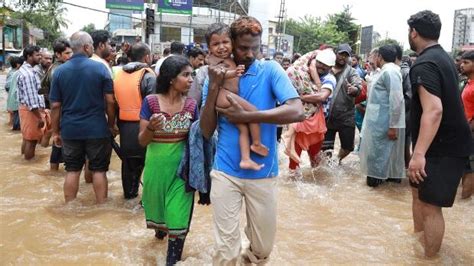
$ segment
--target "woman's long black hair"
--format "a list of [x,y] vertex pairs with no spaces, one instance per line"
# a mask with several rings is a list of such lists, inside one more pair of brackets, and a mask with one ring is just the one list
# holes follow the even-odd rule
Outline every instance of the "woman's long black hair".
[[191,66],[191,65],[187,58],[182,56],[174,55],[165,59],[160,68],[159,73],[156,84],[156,93],[161,94],[165,94],[169,92],[170,86],[171,81],[179,75],[186,66]]

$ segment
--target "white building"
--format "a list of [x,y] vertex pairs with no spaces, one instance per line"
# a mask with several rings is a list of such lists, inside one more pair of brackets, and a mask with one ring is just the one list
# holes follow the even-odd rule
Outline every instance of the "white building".
[[474,45],[474,8],[467,8],[463,9],[455,10],[454,19],[452,46],[452,50],[459,49],[464,46]]

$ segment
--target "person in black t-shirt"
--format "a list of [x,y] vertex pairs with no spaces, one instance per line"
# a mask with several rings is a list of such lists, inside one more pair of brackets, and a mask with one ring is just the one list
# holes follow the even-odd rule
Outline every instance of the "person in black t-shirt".
[[430,11],[424,10],[413,15],[408,19],[409,31],[409,42],[412,50],[416,51],[418,57],[410,72],[413,94],[411,108],[412,141],[414,146],[413,155],[409,163],[408,172],[413,193],[413,215],[415,232],[424,232],[424,241],[425,255],[429,257],[436,255],[440,248],[444,233],[444,220],[441,207],[452,207],[461,177],[470,152],[470,130],[464,115],[460,95],[457,88],[458,84],[457,72],[453,61],[438,43],[441,27],[441,22],[438,15]]

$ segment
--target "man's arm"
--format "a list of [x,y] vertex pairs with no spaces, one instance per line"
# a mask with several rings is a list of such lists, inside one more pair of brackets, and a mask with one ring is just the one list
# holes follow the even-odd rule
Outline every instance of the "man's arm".
[[52,133],[53,141],[55,145],[60,146],[62,145],[60,137],[60,118],[61,106],[61,102],[51,102],[51,119]]
[[313,94],[299,96],[303,102],[306,102],[316,104],[326,101],[331,94],[332,93],[330,89],[326,88],[322,88],[321,91]]
[[420,129],[419,134],[416,145],[414,149],[414,155],[417,154],[425,156],[426,152],[431,144],[439,128],[441,121],[442,117],[443,109],[442,103],[440,98],[430,93],[420,84],[419,90],[419,94],[422,107],[423,110],[420,123]]
[[349,96],[356,97],[358,96],[362,88],[361,78],[360,77],[356,71],[352,68],[350,71],[347,84],[347,89],[346,91]]
[[216,103],[220,85],[221,85],[224,79],[225,72],[224,68],[220,67],[213,67],[209,66],[209,84],[207,92],[207,96],[205,99],[205,104],[201,111],[200,120],[200,125],[202,134],[205,138],[209,140],[212,136],[217,126],[217,122]]
[[140,89],[142,99],[143,99],[148,95],[154,93],[156,90],[156,75],[153,74],[146,71],[141,82]]
[[395,140],[399,137],[397,133],[399,128],[405,128],[405,117],[403,116],[405,107],[404,102],[403,94],[402,83],[401,77],[398,72],[385,72],[383,79],[383,83],[389,92],[389,127],[387,135],[390,140]]
[[421,116],[419,133],[416,145],[415,145],[412,158],[409,165],[409,175],[411,180],[416,183],[423,181],[423,177],[427,177],[424,169],[426,161],[425,160],[425,155],[435,136],[439,128],[441,122],[443,110],[442,102],[440,98],[428,92],[424,86],[420,85],[418,90],[423,111]]
[[237,102],[237,101],[230,96],[228,96],[228,99],[231,104],[230,108],[220,108],[216,107],[216,110],[223,115],[226,116],[229,121],[230,122],[235,124],[240,123],[261,123],[284,124],[303,121],[305,119],[302,104],[300,98],[289,99],[283,104],[278,107],[267,110],[259,111],[245,111]]
[[106,94],[105,95],[106,105],[106,109],[108,124],[108,126],[111,131],[114,135],[114,136],[118,134],[118,131],[115,126],[116,113],[115,110],[115,99],[113,94],[112,93],[108,93]]

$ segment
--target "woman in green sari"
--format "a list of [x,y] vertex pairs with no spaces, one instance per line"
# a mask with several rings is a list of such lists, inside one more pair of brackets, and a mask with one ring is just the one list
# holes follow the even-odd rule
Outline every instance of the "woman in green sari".
[[193,121],[197,120],[198,116],[196,101],[186,95],[193,81],[191,76],[192,68],[187,59],[180,56],[171,56],[164,61],[160,69],[160,74],[157,79],[157,94],[148,95],[143,101],[140,116],[140,125],[139,140],[140,144],[147,147],[143,177],[143,189],[142,202],[145,212],[147,227],[155,230],[157,239],[163,239],[168,233],[167,265],[173,265],[181,259],[184,243],[189,227],[193,210],[194,192],[186,192],[186,182],[177,175],[177,171],[188,136],[189,129]]

